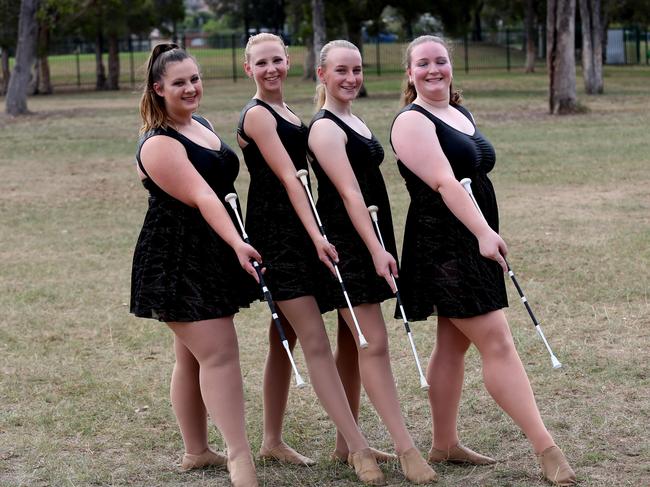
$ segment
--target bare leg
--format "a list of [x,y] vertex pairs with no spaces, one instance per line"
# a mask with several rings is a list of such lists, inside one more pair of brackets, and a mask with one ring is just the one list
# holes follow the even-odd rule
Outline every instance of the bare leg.
[[320,312],[314,298],[310,296],[306,296],[277,303],[288,320],[292,323],[300,341],[314,389],[322,405],[341,433],[350,452],[356,452],[368,447],[368,443],[361,433],[347,403],[345,392],[338,374],[331,350],[329,341]]
[[207,415],[201,394],[199,383],[199,364],[186,346],[175,335],[174,340],[174,348],[176,360],[172,374],[170,392],[171,402],[182,436],[186,453],[198,455],[204,452],[208,447]]
[[467,337],[455,327],[449,319],[444,317],[439,317],[438,321],[436,343],[427,368],[427,379],[430,385],[428,393],[433,423],[432,435],[434,448],[441,450],[446,450],[458,444],[457,420],[464,376],[464,362],[465,354],[471,343]]
[[503,311],[499,310],[467,319],[449,319],[478,349],[482,359],[484,380],[487,390],[499,405],[517,424],[528,438],[537,454],[554,445],[554,441],[542,421],[529,380],[517,352]]
[[[250,448],[245,429],[243,384],[239,362],[238,343],[232,317],[189,323],[169,323],[177,338],[187,349],[200,365],[198,377],[202,400],[212,420],[223,435],[228,451],[230,461],[242,458],[250,458]],[[189,402],[193,398],[185,398]]]
[[[351,332],[341,314],[337,311],[337,345],[335,353],[335,361],[339,376],[343,385],[348,403],[355,420],[358,422],[360,399],[361,385],[361,381],[359,369],[357,345]],[[348,446],[342,434],[337,429],[335,453],[341,458],[347,458],[348,452]]]
[[[283,443],[282,435],[283,421],[287,403],[292,373],[291,366],[275,326],[271,320],[269,331],[269,349],[265,366],[263,388],[264,411],[263,416],[263,431],[262,448],[272,448]],[[281,321],[291,350],[295,347],[296,340],[295,332],[280,310],[277,311]]]
[[[407,430],[401,411],[390,362],[387,333],[380,306],[376,304],[363,304],[353,308],[369,344],[368,348],[358,353],[361,380],[370,400],[387,428],[394,442],[396,451],[399,455],[414,447],[413,440]],[[351,315],[347,308],[340,311],[353,334],[354,339],[358,347],[358,338]]]

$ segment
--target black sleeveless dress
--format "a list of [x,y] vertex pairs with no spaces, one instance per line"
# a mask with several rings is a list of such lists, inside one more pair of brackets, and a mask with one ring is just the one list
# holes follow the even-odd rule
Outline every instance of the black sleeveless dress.
[[274,300],[288,300],[303,296],[316,295],[319,287],[319,277],[320,267],[325,268],[318,258],[315,248],[293,207],[284,186],[266,162],[255,142],[244,132],[244,123],[246,114],[251,107],[261,106],[267,109],[276,119],[278,136],[297,170],[307,169],[307,139],[308,129],[304,124],[296,125],[283,118],[264,101],[253,98],[242,110],[237,131],[238,135],[249,144],[242,151],[250,176],[246,218],[246,229],[252,244],[261,254],[266,268],[265,280]]
[[[339,269],[353,306],[366,303],[379,303],[394,296],[385,279],[376,274],[371,255],[352,223],[337,189],[329,179],[313,154],[309,151],[310,161],[318,182],[318,199],[317,206],[328,240],[335,245],[339,256]],[[318,120],[324,118],[334,121],[347,135],[346,153],[362,193],[366,206],[375,205],[379,208],[378,219],[381,232],[387,250],[397,259],[397,254],[389,200],[385,184],[379,167],[384,157],[384,150],[373,134],[367,138],[356,132],[330,111],[322,109],[313,118],[310,127]],[[322,311],[346,308],[346,303],[337,279],[329,271],[323,286],[324,293],[319,303]]]
[[[130,311],[137,316],[168,322],[189,322],[230,316],[236,313],[240,307],[249,305],[257,295],[257,283],[240,266],[235,253],[229,245],[225,243],[207,223],[198,209],[190,207],[166,193],[148,177],[142,183],[149,192],[149,205],[135,249],[132,270]],[[148,138],[157,135],[164,135],[179,141],[183,145],[192,164],[222,201],[227,193],[235,192],[234,183],[239,170],[239,162],[235,153],[222,141],[219,151],[200,146],[173,129],[155,129],[143,135],[139,142],[136,157],[137,162],[143,173],[147,175],[140,158],[141,147]],[[212,130],[205,119],[195,116],[195,120]],[[233,219],[234,215],[230,206],[223,204]]]
[[[399,286],[407,318],[412,321],[423,320],[433,314],[454,318],[469,318],[508,306],[503,272],[499,264],[480,255],[477,238],[448,209],[439,193],[433,190],[399,160],[397,164],[411,198],[405,228]],[[414,110],[424,114],[435,126],[438,139],[457,179],[471,178],[473,193],[490,227],[498,233],[498,210],[494,188],[487,174],[495,165],[495,149],[476,127],[470,113],[463,106],[453,105],[471,121],[475,130],[474,135],[468,135],[453,128],[417,104],[410,104],[401,111]],[[395,317],[401,317],[398,308]]]

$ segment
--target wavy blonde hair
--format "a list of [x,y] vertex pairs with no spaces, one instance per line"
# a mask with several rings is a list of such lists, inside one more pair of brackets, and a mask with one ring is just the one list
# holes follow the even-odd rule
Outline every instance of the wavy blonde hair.
[[[327,61],[328,55],[331,50],[335,48],[346,48],[360,52],[357,46],[346,40],[338,39],[340,40],[334,40],[329,42],[323,46],[319,54],[319,58],[317,66],[323,69]],[[320,110],[324,104],[326,99],[326,93],[325,86],[320,82],[316,87],[316,91],[314,99],[315,107],[315,111]]]
[[140,129],[140,134],[159,128],[167,128],[168,115],[166,109],[163,97],[159,96],[154,89],[154,84],[160,82],[165,73],[168,64],[176,62],[180,62],[188,58],[193,60],[198,65],[195,58],[174,43],[163,43],[155,46],[152,51],[147,62],[146,69],[146,77],[142,96],[140,102],[140,113],[142,120],[142,125]]
[[[451,56],[452,50],[449,44],[443,38],[432,35],[423,35],[414,39],[406,48],[404,59],[404,68],[407,69],[410,67],[412,59],[411,58],[413,49],[419,45],[429,42],[433,42],[442,45],[447,51],[451,60]],[[417,93],[414,84],[410,81],[407,73],[402,85],[401,107],[405,106],[411,103],[417,97]],[[461,92],[453,88],[453,83],[450,82],[449,95],[449,102],[453,105],[458,105],[462,103],[462,97]]]

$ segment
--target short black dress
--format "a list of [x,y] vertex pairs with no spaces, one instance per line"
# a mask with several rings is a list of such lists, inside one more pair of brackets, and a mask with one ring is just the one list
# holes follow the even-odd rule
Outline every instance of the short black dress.
[[[318,199],[317,206],[328,240],[335,245],[339,256],[339,268],[351,302],[353,306],[366,303],[379,303],[394,296],[392,291],[384,278],[377,275],[370,253],[350,220],[343,202],[336,188],[324,172],[313,153],[309,152],[311,164],[318,182]],[[324,118],[334,121],[347,135],[346,153],[362,193],[366,206],[374,205],[378,207],[378,218],[380,230],[387,250],[397,259],[397,254],[389,200],[385,184],[379,167],[384,157],[383,148],[373,134],[367,138],[356,132],[330,111],[322,109],[313,118],[310,127],[318,120]],[[324,281],[323,295],[319,302],[322,311],[345,308],[347,305],[338,280],[329,272]]]
[[[149,192],[149,207],[135,248],[132,271],[130,311],[137,316],[168,322],[189,322],[231,316],[243,306],[248,306],[256,297],[258,288],[255,280],[241,268],[235,253],[216,233],[207,223],[198,209],[190,207],[166,193],[148,177],[142,183]],[[239,170],[238,156],[222,141],[219,151],[200,146],[170,127],[147,132],[139,141],[136,157],[137,162],[143,173],[147,175],[140,158],[141,147],[148,138],[157,135],[164,135],[179,141],[184,146],[190,161],[222,201],[227,193],[235,192],[234,183]],[[205,119],[194,115],[195,120],[212,130]],[[234,215],[229,204],[223,204],[233,219]]]
[[244,123],[246,114],[251,107],[261,106],[268,110],[276,119],[278,136],[297,170],[307,169],[307,139],[308,129],[304,124],[296,125],[283,118],[269,105],[261,100],[253,98],[242,110],[237,131],[238,135],[249,144],[242,151],[250,176],[246,218],[246,229],[252,244],[261,254],[265,268],[265,280],[274,300],[288,300],[303,296],[316,295],[319,287],[319,277],[320,267],[325,268],[318,258],[316,250],[309,236],[294,209],[284,186],[266,162],[255,142],[244,132]]
[[[436,192],[398,160],[397,164],[411,198],[405,227],[399,285],[407,318],[412,321],[423,320],[433,314],[454,318],[469,318],[508,306],[503,272],[499,264],[480,255],[477,238],[453,214],[445,204],[440,194]],[[457,179],[471,178],[473,193],[490,227],[498,233],[498,210],[494,188],[487,174],[495,165],[495,149],[476,127],[470,113],[463,106],[453,105],[471,121],[475,130],[473,135],[468,135],[453,128],[417,104],[409,104],[401,111],[414,110],[424,114],[435,126],[438,139]],[[397,308],[396,317],[401,316]]]

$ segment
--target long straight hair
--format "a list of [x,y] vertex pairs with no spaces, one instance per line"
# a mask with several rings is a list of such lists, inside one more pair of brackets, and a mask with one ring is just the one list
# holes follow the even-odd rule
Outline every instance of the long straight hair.
[[191,55],[174,43],[163,43],[155,46],[152,51],[147,62],[145,83],[143,89],[143,93],[140,102],[140,113],[142,120],[142,125],[140,129],[141,134],[157,128],[167,128],[168,115],[166,109],[164,99],[155,92],[154,88],[154,84],[160,82],[165,73],[168,63],[180,62],[188,58],[197,61]]
[[[323,46],[319,54],[319,58],[317,66],[323,69],[327,61],[329,51],[335,48],[347,48],[359,52],[359,49],[352,43],[346,40],[342,40],[334,40],[329,42]],[[326,100],[326,93],[325,86],[321,83],[319,83],[316,88],[316,93],[314,99],[315,107],[315,111],[321,110]]]
[[[409,68],[412,60],[411,58],[413,49],[417,46],[429,42],[433,42],[442,45],[447,51],[451,60],[451,49],[449,45],[443,38],[432,35],[423,35],[414,39],[407,47],[404,58],[404,65],[405,69]],[[413,83],[409,81],[408,73],[403,83],[403,91],[401,99],[401,107],[411,104],[417,96],[417,92]],[[453,88],[453,83],[450,81],[449,94],[449,103],[452,105],[458,105],[462,103],[462,97],[461,92]]]

